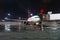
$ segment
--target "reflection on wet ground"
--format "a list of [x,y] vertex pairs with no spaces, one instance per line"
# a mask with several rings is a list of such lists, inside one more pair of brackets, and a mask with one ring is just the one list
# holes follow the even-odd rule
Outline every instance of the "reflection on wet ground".
[[27,30],[15,31],[5,32],[7,31],[3,32],[0,32],[0,40],[59,40],[60,38],[60,28],[58,28],[55,30],[49,28],[45,28],[42,32],[41,30],[38,31],[34,30],[36,31]]

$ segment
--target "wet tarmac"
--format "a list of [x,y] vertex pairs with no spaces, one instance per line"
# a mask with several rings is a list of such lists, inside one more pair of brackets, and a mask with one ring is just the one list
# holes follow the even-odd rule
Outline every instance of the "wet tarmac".
[[11,33],[11,31],[9,32],[4,31],[6,32],[0,32],[0,40],[60,40],[60,28],[54,29],[49,28],[45,28],[43,31],[41,30],[29,31],[31,30],[27,31],[29,30],[17,31],[14,32],[13,30]]

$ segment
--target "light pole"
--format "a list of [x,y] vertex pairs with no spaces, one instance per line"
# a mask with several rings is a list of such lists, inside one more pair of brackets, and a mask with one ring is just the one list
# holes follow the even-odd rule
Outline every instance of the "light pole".
[[41,8],[39,16],[41,20],[41,29],[43,32],[44,29],[43,24],[43,20],[44,8]]
[[[19,21],[19,30],[20,32],[21,26],[20,28],[21,22]],[[19,20],[22,20],[21,19],[21,17],[19,17]]]
[[44,30],[43,27],[44,29],[43,24],[43,14],[39,14],[39,16],[41,20],[41,25],[40,29],[43,31]]

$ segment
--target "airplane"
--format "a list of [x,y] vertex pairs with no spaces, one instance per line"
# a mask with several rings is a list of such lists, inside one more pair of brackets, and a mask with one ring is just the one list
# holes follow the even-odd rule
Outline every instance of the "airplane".
[[40,25],[40,21],[41,21],[40,17],[38,15],[34,15],[34,16],[28,18],[27,21],[26,23],[25,21],[25,24],[30,25]]

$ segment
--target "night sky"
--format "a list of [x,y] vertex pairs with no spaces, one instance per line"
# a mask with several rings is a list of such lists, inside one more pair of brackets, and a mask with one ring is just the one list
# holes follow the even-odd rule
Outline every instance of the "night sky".
[[7,13],[11,13],[12,17],[27,17],[27,12],[28,8],[32,10],[31,11],[39,12],[39,10],[44,6],[42,5],[46,5],[47,6],[47,10],[50,10],[48,11],[52,10],[54,12],[60,12],[60,1],[58,0],[0,0],[0,18],[2,18],[8,15],[7,14]]

